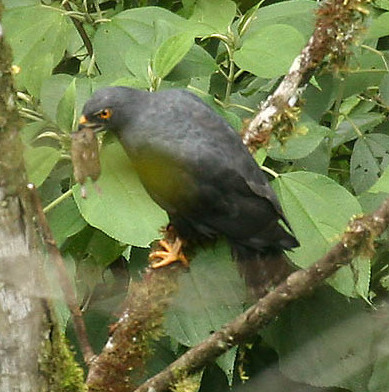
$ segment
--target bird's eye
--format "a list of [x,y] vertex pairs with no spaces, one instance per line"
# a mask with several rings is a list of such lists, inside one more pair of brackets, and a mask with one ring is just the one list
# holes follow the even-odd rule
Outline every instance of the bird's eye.
[[106,120],[110,118],[111,118],[112,114],[112,110],[110,109],[106,109],[102,110],[97,114],[101,119]]

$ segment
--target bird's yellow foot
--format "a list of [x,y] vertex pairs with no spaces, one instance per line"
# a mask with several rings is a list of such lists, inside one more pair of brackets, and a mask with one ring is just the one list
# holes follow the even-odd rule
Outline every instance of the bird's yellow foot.
[[[165,250],[158,250],[154,251],[149,255],[149,259],[151,263],[151,267],[155,269],[166,266],[177,261],[181,262],[185,267],[189,267],[189,262],[182,249],[183,244],[182,239],[176,238],[173,244],[172,244],[166,240],[160,240],[159,243],[160,247]],[[160,259],[160,261],[153,261],[156,259]]]

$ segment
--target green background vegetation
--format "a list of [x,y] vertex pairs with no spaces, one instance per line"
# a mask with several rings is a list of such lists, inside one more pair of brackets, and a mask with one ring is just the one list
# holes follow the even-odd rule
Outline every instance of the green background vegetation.
[[[21,134],[25,145],[25,160],[30,180],[38,186],[54,234],[74,282],[81,303],[88,297],[86,319],[92,344],[99,350],[106,340],[109,322],[113,321],[129,278],[135,279],[146,264],[149,243],[160,237],[159,229],[168,222],[166,215],[145,193],[127,157],[116,140],[105,136],[101,151],[102,174],[98,182],[100,193],[89,182],[87,199],[81,198],[79,185],[74,183],[70,158],[70,133],[75,130],[83,104],[94,90],[107,85],[123,85],[145,89],[186,88],[198,95],[239,130],[244,120],[251,117],[258,106],[275,88],[313,32],[317,2],[308,0],[266,1],[259,5],[249,2],[238,5],[230,0],[144,1],[72,1],[72,13],[61,7],[60,1],[5,0],[4,31],[13,50],[20,111],[27,120]],[[355,42],[350,60],[337,69],[324,64],[303,94],[300,119],[283,146],[274,137],[267,148],[257,151],[256,159],[274,173],[272,184],[301,245],[290,257],[298,267],[308,266],[327,252],[339,239],[352,215],[372,211],[389,193],[389,0],[376,0],[369,7],[365,31]],[[229,383],[238,389],[244,375],[252,376],[252,383],[265,388],[267,379],[284,388],[293,388],[295,381],[315,387],[342,388],[355,392],[389,392],[388,322],[384,318],[372,319],[373,305],[379,306],[386,300],[389,284],[387,236],[383,236],[372,259],[359,257],[329,280],[330,287],[321,288],[309,298],[294,303],[249,346],[227,353],[203,373],[201,391],[226,389]],[[222,242],[212,249],[199,249],[193,260],[190,272],[180,277],[180,289],[166,317],[166,336],[156,345],[155,354],[149,365],[150,374],[160,370],[185,349],[198,343],[242,311],[245,306],[245,289],[232,261],[227,247]],[[70,16],[81,20],[93,46],[93,56],[89,56]],[[61,298],[56,298],[63,327],[72,339],[69,314]],[[253,377],[271,364],[276,376],[258,378]],[[280,370],[274,365],[278,357]]]

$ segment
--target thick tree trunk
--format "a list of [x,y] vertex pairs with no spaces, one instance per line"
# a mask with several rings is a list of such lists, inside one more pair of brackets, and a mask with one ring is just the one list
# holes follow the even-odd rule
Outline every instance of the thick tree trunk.
[[[11,391],[46,391],[45,380],[38,371],[39,357],[42,350],[42,341],[47,330],[46,314],[38,282],[36,269],[37,259],[31,252],[28,235],[25,229],[28,225],[19,198],[4,194],[4,188],[0,188],[0,258],[0,375],[0,390],[4,392]],[[4,140],[0,136],[0,143]]]
[[[33,222],[23,163],[22,146],[18,133],[20,124],[13,93],[10,50],[4,41],[0,23],[0,392],[14,391],[44,391],[48,389],[46,378],[38,371],[40,355],[43,351],[42,339],[47,338],[50,331],[50,324],[47,319],[44,297],[39,279],[40,275],[37,250],[39,241]],[[0,0],[0,22],[1,18],[2,5]]]

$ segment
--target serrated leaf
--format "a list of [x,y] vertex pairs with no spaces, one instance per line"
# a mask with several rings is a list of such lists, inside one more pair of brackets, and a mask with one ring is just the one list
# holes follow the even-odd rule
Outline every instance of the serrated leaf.
[[180,276],[179,281],[179,290],[168,312],[165,324],[168,334],[182,344],[188,346],[193,346],[199,343],[219,328],[242,312],[245,295],[244,284],[237,271],[236,265],[231,259],[231,253],[228,244],[220,242],[214,248],[198,249],[195,257],[191,262],[191,267],[189,272]]
[[162,79],[169,74],[176,65],[182,60],[184,56],[188,53],[192,46],[194,41],[194,37],[192,33],[184,33],[175,35],[167,39],[163,44],[159,46],[155,55],[153,65],[153,69],[156,75],[157,76]]
[[168,222],[165,214],[151,199],[142,186],[127,156],[119,143],[115,142],[105,146],[101,152],[101,160],[102,172],[97,184],[102,189],[100,193],[89,183],[86,200],[81,197],[79,184],[73,187],[74,195],[77,204],[84,219],[92,226],[101,230],[113,238],[124,243],[144,247],[159,236],[159,229]]
[[35,148],[26,146],[24,153],[24,157],[28,178],[30,182],[34,183],[35,186],[38,187],[42,184],[56,164],[60,158],[60,152],[53,148],[44,146]]
[[347,118],[342,121],[337,128],[335,135],[333,139],[333,147],[336,147],[342,144],[355,139],[358,137],[358,134],[355,128],[356,128],[363,133],[374,128],[385,120],[385,116],[381,113],[369,112],[371,113],[355,114],[351,115]]
[[[324,255],[339,239],[352,216],[361,212],[361,208],[356,198],[336,182],[325,176],[309,172],[295,172],[281,175],[273,182],[274,187],[284,210],[292,226],[301,246],[288,254],[294,263],[301,267],[307,267]],[[359,269],[358,265],[354,265],[353,270],[348,266],[340,269],[330,281],[334,288],[343,294],[349,296],[357,296],[355,277],[355,271],[358,271],[358,277],[368,285],[369,277],[364,268]],[[366,287],[362,290],[365,292]],[[358,291],[361,290],[360,285]]]
[[236,346],[231,349],[225,353],[216,360],[217,365],[223,370],[226,375],[228,382],[229,386],[231,387],[233,382],[234,372],[235,363],[237,352],[237,348]]
[[265,27],[257,30],[255,34],[250,35],[250,37],[244,40],[241,48],[234,54],[234,60],[240,68],[253,73],[259,77],[268,78],[273,78],[278,77],[286,73],[290,67],[294,59],[299,53],[305,44],[305,40],[302,34],[297,30],[291,26],[278,24]]
[[371,372],[371,348],[376,336],[374,332],[375,327],[370,314],[366,312],[364,303],[360,300],[351,300],[338,295],[331,290],[322,288],[316,291],[310,298],[301,300],[292,304],[281,315],[264,333],[265,340],[275,348],[279,354],[281,371],[288,377],[297,381],[320,387],[339,387],[355,392],[366,392]]
[[350,181],[356,193],[359,194],[368,189],[376,182],[381,174],[389,164],[389,136],[382,134],[368,134],[363,137],[358,139],[354,146],[350,164]]

